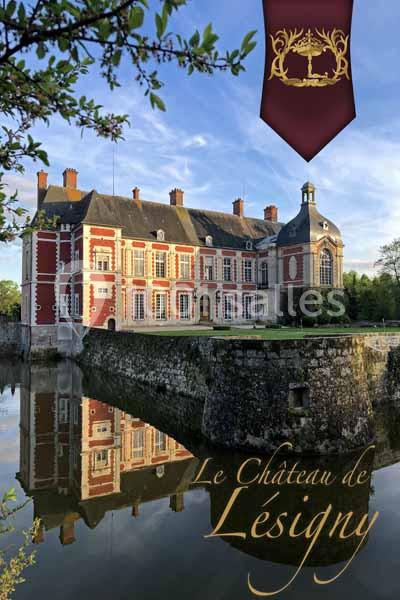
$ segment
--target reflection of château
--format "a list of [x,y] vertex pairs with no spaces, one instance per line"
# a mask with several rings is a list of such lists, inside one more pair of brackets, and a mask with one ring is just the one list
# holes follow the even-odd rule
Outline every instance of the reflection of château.
[[[81,519],[91,528],[96,527],[108,511],[131,507],[133,516],[138,516],[141,504],[163,498],[170,498],[170,508],[177,512],[182,511],[184,493],[193,488],[191,484],[199,470],[200,461],[175,440],[146,423],[146,412],[140,421],[121,409],[82,394],[80,370],[75,366],[61,363],[54,368],[35,367],[21,371],[21,446],[19,479],[28,495],[33,496],[35,516],[41,517],[43,529],[60,528],[60,541],[65,544],[75,541],[74,524]],[[335,517],[340,510],[344,514],[352,511],[356,520],[368,512],[370,487],[369,482],[348,490],[337,484],[327,488],[319,486],[264,486],[252,485],[246,493],[241,494],[224,527],[229,531],[249,531],[249,526],[260,512],[266,500],[279,490],[279,499],[270,505],[272,521],[279,512],[288,512],[287,523],[291,522],[298,511],[303,513],[301,525],[309,522],[312,517],[332,503]],[[290,538],[287,527],[278,539],[221,538],[234,548],[264,561],[292,565],[298,565],[306,547],[304,537]],[[378,436],[375,456],[370,452],[364,465],[368,473],[399,460],[399,414],[392,409],[389,414],[380,414],[377,427]],[[229,478],[219,486],[206,486],[210,499],[210,526],[203,531],[205,536],[215,527],[235,487],[235,472],[246,456],[231,454],[215,455],[212,462],[214,472],[222,468]],[[355,537],[342,541],[326,537],[330,519],[308,561],[307,566],[332,565],[350,558],[355,549]],[[340,479],[355,463],[354,457],[347,456],[340,459],[303,459],[302,464],[309,470],[318,468],[330,470]],[[125,394],[114,385],[114,401],[128,407]],[[101,394],[93,394],[107,401],[107,391],[104,386]],[[42,529],[36,541],[41,541],[44,537]],[[304,503],[304,495],[310,496],[310,502]],[[14,373],[9,382],[19,380]]]
[[96,526],[108,510],[131,506],[133,516],[138,516],[140,504],[170,495],[170,508],[177,512],[183,510],[184,504],[183,496],[196,472],[197,460],[180,444],[170,437],[144,422],[102,402],[73,394],[67,378],[61,385],[58,392],[46,391],[46,378],[38,391],[21,388],[21,439],[19,479],[26,492],[34,498],[35,514],[40,517],[46,528],[61,527],[60,536],[62,544],[74,542],[74,522],[82,517],[90,528]]

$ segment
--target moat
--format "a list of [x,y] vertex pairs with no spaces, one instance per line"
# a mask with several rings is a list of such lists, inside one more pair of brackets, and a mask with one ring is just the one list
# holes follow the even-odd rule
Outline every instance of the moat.
[[[146,402],[146,387],[125,389],[117,379],[104,380],[93,371],[86,373],[67,361],[54,366],[0,363],[0,491],[15,486],[19,501],[30,500],[16,516],[14,533],[2,537],[0,544],[9,553],[19,545],[22,529],[29,529],[35,516],[42,520],[35,539],[36,564],[25,571],[26,582],[17,588],[15,598],[54,597],[61,598],[124,598],[138,597],[150,600],[166,596],[177,598],[239,600],[255,597],[248,585],[249,574],[254,588],[263,591],[277,591],[293,581],[278,597],[333,600],[350,597],[372,600],[398,597],[400,559],[396,550],[400,533],[400,411],[392,407],[377,413],[375,448],[366,449],[360,468],[363,474],[358,485],[345,487],[339,483],[362,455],[362,451],[341,457],[313,458],[246,454],[206,447],[204,443],[168,420],[168,411],[156,411],[152,402]],[[337,515],[352,514],[349,529],[368,533],[341,540],[336,527]],[[327,516],[315,536],[312,548],[305,532],[317,513]],[[266,502],[270,513],[270,536],[261,526]],[[286,474],[292,472],[314,474],[315,479],[297,478]],[[335,580],[329,585],[316,585],[314,575],[321,581]],[[307,559],[296,577],[296,571],[308,552]],[[165,401],[163,389],[153,391]],[[331,483],[326,485],[326,473],[330,473]],[[268,476],[268,469],[281,476]],[[229,504],[229,514],[222,518]]]

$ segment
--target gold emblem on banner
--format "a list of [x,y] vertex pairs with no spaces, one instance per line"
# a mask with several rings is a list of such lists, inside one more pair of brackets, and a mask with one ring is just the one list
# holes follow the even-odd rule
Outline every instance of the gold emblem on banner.
[[[275,36],[271,35],[272,45],[275,56],[273,60],[269,80],[277,76],[286,86],[303,87],[324,87],[338,83],[344,77],[349,78],[349,63],[346,57],[348,50],[349,37],[341,30],[335,28],[332,32],[315,29],[314,34],[310,28],[304,36],[304,29],[291,31],[284,29],[277,32]],[[308,68],[307,75],[303,78],[295,78],[287,76],[289,70],[285,65],[286,58],[291,53],[297,54],[308,59]],[[313,59],[327,52],[331,52],[336,60],[336,68],[330,73],[319,74],[313,72]]]

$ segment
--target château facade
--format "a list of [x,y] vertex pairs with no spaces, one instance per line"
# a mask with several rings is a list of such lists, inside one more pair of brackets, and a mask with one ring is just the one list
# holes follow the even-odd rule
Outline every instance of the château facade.
[[233,201],[233,214],[184,207],[184,191],[177,189],[171,191],[169,204],[142,200],[139,189],[135,187],[131,198],[103,195],[94,190],[88,192],[78,189],[78,172],[67,168],[63,174],[63,186],[48,185],[46,172],[40,171],[37,176],[38,208],[49,219],[57,217],[56,229],[36,231],[23,239],[22,321],[50,340],[60,325],[72,322],[77,325],[123,330],[137,329],[142,326],[186,326],[200,323],[225,324],[245,324],[275,321],[280,290],[293,286],[299,288],[342,288],[343,244],[339,229],[319,213],[316,206],[315,187],[309,182],[303,186],[300,213],[287,224],[279,223],[277,206],[266,206],[263,219],[245,217],[243,199]]

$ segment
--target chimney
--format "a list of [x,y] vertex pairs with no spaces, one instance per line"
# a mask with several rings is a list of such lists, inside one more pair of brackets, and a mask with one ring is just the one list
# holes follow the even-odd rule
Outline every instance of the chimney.
[[132,191],[133,196],[133,200],[137,202],[140,202],[140,189],[137,187],[135,187]]
[[67,516],[60,528],[60,540],[62,545],[67,545],[71,544],[75,542],[74,521],[69,520]]
[[63,173],[63,187],[65,188],[69,188],[76,189],[77,187],[77,179],[78,173],[75,169],[69,168],[67,168]]
[[170,496],[170,509],[174,512],[179,513],[177,512],[182,512],[184,509],[184,493],[180,492]]
[[233,203],[233,214],[239,217],[243,217],[244,215],[244,200],[240,198],[238,199],[236,199]]
[[170,193],[170,205],[173,206],[180,206],[180,207],[184,206],[184,194],[183,190],[175,188]]
[[45,171],[41,170],[37,173],[37,193],[38,205],[42,202],[45,196],[48,185],[47,181],[48,175]]
[[271,206],[267,206],[264,210],[264,220],[269,221],[276,223],[278,220],[278,208],[274,205],[269,205]]

